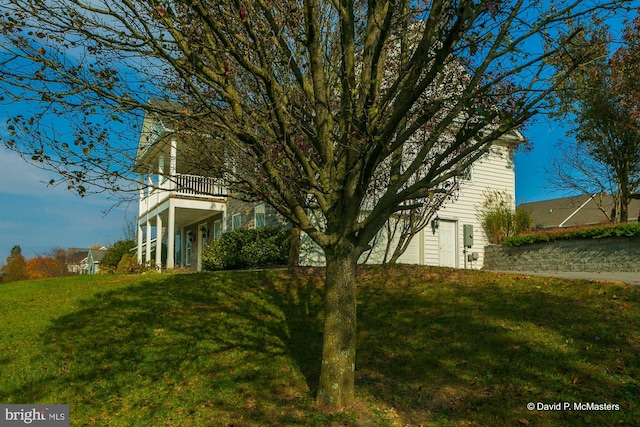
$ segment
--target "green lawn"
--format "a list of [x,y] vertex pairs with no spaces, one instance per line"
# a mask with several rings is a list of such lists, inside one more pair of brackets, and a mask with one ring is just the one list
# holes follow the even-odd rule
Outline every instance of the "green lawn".
[[[373,266],[360,271],[357,371],[357,405],[343,414],[323,414],[314,407],[313,398],[318,382],[322,336],[322,270],[239,272],[129,276],[86,276],[0,285],[0,403],[69,403],[72,425],[147,426],[319,426],[329,425],[530,426],[635,424],[640,414],[640,289],[632,286],[410,266],[384,268]],[[619,411],[528,411],[526,403],[609,403],[619,405]]]

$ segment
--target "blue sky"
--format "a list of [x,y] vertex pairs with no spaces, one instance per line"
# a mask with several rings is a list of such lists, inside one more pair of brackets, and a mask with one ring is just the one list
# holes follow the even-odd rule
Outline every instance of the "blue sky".
[[114,206],[114,202],[105,196],[93,195],[81,198],[63,187],[50,187],[45,184],[54,176],[26,163],[17,155],[2,147],[0,151],[0,265],[14,245],[20,245],[24,255],[28,258],[47,252],[53,248],[86,247],[97,243],[108,245],[124,238],[127,219],[134,219],[137,213],[137,205],[114,207],[105,217],[105,212]]

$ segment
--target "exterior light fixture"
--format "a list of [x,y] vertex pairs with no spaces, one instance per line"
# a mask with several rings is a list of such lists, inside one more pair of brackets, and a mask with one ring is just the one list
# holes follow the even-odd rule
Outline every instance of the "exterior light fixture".
[[431,221],[431,225],[433,233],[434,235],[440,224],[440,219],[438,215],[436,215],[436,217]]

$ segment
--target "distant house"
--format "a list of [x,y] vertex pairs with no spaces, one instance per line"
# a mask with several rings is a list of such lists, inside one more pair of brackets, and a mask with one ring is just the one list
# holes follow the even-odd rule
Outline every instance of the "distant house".
[[[611,195],[600,194],[585,194],[577,196],[520,204],[518,208],[529,212],[534,222],[535,227],[539,229],[573,227],[609,223],[613,212],[615,218],[614,205]],[[640,215],[640,200],[634,198],[629,205],[629,222],[637,221],[638,215]]]
[[89,249],[86,258],[82,261],[84,261],[84,274],[97,274],[100,269],[100,263],[104,257],[108,249],[104,246],[98,249]]
[[82,274],[84,269],[86,269],[86,260],[89,249],[87,248],[67,248],[66,258],[67,272],[71,274]]

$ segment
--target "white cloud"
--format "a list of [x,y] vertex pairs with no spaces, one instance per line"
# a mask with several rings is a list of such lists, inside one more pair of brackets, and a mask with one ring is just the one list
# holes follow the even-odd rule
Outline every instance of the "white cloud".
[[14,229],[25,226],[24,225],[24,223],[12,221],[0,221],[0,230],[7,229]]
[[49,193],[58,197],[63,195],[72,196],[71,193],[59,187],[48,186],[47,183],[53,178],[53,175],[32,165],[29,164],[16,153],[4,148],[0,148],[0,193],[19,195],[25,196],[30,195],[45,196]]
[[[89,195],[83,199],[63,186],[52,187],[45,184],[53,177],[48,173],[28,164],[16,154],[4,148],[0,148],[0,261],[4,258],[13,245],[21,245],[26,256],[31,256],[54,247],[85,247],[98,242],[105,244],[112,243],[122,238],[125,226],[125,206],[115,207],[106,217],[103,213],[114,206],[114,201],[109,199],[104,195]],[[135,217],[137,205],[130,205],[127,217]]]

